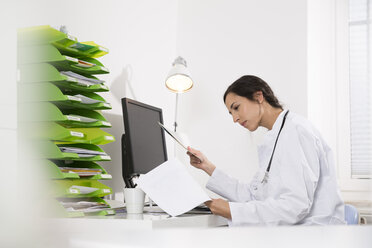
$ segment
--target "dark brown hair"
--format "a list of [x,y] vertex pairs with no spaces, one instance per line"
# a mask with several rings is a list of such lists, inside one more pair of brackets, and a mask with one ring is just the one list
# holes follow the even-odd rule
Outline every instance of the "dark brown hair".
[[229,86],[224,94],[223,99],[225,103],[226,97],[229,93],[234,93],[240,96],[245,97],[252,101],[255,101],[254,96],[255,92],[261,91],[265,100],[273,107],[283,109],[282,105],[281,105],[268,84],[260,78],[252,75],[245,75],[240,78],[233,83]]

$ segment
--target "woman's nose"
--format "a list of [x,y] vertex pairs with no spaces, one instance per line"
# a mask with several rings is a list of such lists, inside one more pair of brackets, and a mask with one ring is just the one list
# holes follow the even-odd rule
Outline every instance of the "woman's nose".
[[233,121],[234,123],[238,122],[239,119],[238,116],[233,116]]

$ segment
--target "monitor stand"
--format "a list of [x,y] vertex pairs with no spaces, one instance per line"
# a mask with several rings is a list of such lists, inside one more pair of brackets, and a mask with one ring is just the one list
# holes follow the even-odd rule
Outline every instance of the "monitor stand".
[[136,187],[136,184],[134,184],[133,179],[134,178],[139,176],[139,174],[134,173],[128,174],[126,170],[128,169],[128,166],[125,165],[129,165],[128,160],[128,158],[126,154],[125,138],[125,134],[123,134],[121,138],[121,142],[122,162],[122,174],[126,188],[132,188]]

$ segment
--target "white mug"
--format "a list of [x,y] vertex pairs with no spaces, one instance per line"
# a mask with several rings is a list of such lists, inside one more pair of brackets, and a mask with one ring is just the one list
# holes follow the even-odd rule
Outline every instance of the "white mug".
[[124,200],[126,205],[126,209],[128,214],[139,214],[143,213],[144,203],[145,197],[145,193],[139,188],[124,188]]
[[143,214],[139,214],[127,213],[126,218],[126,219],[131,220],[143,220],[144,216],[143,218]]

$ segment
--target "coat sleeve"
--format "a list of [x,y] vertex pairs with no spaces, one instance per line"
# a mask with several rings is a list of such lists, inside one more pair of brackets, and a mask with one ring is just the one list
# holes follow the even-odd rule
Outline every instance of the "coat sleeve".
[[227,175],[218,169],[216,168],[212,174],[206,186],[208,189],[220,195],[225,198],[229,201],[236,202],[246,202],[252,200],[251,192],[250,189],[249,184],[243,183]]
[[237,202],[229,202],[232,218],[232,225],[269,225],[292,224],[298,223],[308,215],[311,209],[319,177],[319,156],[318,142],[316,138],[302,127],[296,127],[287,125],[287,132],[283,132],[277,146],[275,162],[273,162],[269,180],[275,179],[277,183],[273,186],[269,187],[265,199],[260,200],[253,200],[245,203]]

